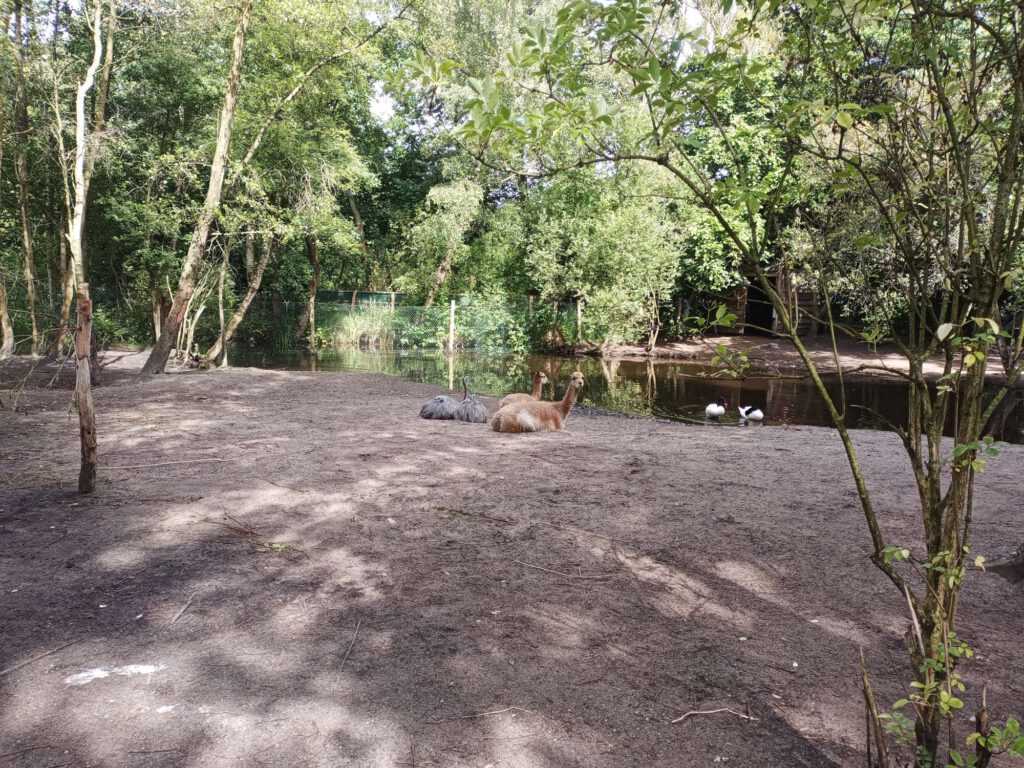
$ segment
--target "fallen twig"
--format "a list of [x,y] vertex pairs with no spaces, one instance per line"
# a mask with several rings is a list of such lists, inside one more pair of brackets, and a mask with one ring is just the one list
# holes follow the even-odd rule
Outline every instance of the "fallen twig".
[[146,468],[185,464],[212,462],[219,462],[223,463],[228,461],[227,459],[217,458],[198,458],[195,459],[160,462],[148,464],[113,466],[100,466],[104,470],[122,470]]
[[622,543],[622,540],[616,538],[593,532],[568,526],[564,526],[543,521],[533,521],[541,525],[575,533],[591,536]]
[[185,613],[190,606],[194,600],[198,593],[193,593],[188,599],[186,603],[182,607],[175,615],[170,621],[168,625],[173,624]]
[[361,624],[361,619],[359,619],[356,626],[347,650],[341,663],[339,670],[343,669],[353,649]]
[[502,709],[467,715],[443,718],[425,721],[427,724],[434,724],[486,717],[515,711],[522,712],[527,714],[543,716],[538,713],[520,707],[512,706]]
[[166,749],[140,750],[129,750],[128,754],[155,754],[162,753],[179,752],[183,750],[176,748],[168,748]]
[[62,535],[39,547],[39,549],[45,549],[57,543],[65,538],[69,535],[69,529],[65,529],[64,533]]
[[304,489],[299,489],[284,485],[268,479],[266,478],[260,478],[262,481],[284,489],[291,490],[300,493],[310,493],[311,491]]
[[241,529],[251,534],[252,535],[257,536],[260,534],[254,528],[242,522],[230,515],[225,514],[225,518],[232,521],[234,523]]
[[8,674],[41,659],[56,653],[61,650],[79,642],[84,638],[80,638],[64,644],[58,647],[40,654],[34,657],[16,665],[0,671],[0,676]]
[[699,711],[693,710],[688,712],[671,722],[672,724],[681,723],[693,716],[704,715],[708,715],[722,713],[728,713],[746,720],[755,721],[759,719],[748,714],[744,714],[728,708],[722,708],[720,709]]
[[202,521],[207,523],[219,525],[237,533],[254,536],[260,536],[259,532],[254,529],[250,526],[243,524],[229,516],[225,515],[225,517],[234,521],[235,525],[221,521],[204,518]]
[[436,507],[436,511],[446,512],[463,516],[483,519],[503,524],[514,524],[518,521],[512,519],[501,517],[491,516],[481,513],[474,513],[468,512],[458,509],[446,507]]
[[25,754],[32,751],[49,748],[52,746],[47,744],[33,746],[10,752],[2,754],[0,754],[0,759],[3,759],[15,757]]
[[517,559],[512,560],[522,566],[569,578],[580,579],[601,579],[610,578],[616,575],[616,573],[592,575],[581,575],[562,572],[524,562]]

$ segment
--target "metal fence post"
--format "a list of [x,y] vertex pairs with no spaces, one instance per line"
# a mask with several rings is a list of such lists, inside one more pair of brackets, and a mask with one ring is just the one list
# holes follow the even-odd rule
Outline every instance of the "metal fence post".
[[455,348],[455,311],[456,303],[454,299],[450,300],[449,325],[449,354],[454,354]]

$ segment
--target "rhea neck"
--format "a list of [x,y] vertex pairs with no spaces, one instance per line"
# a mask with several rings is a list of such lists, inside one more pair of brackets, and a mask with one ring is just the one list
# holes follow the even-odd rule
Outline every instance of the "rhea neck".
[[468,399],[468,383],[466,378],[463,378],[462,382],[463,386],[463,392],[464,396],[463,398],[464,400]]

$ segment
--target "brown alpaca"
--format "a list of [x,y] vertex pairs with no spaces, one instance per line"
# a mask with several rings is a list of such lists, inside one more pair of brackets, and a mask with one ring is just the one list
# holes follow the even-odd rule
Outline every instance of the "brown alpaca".
[[532,393],[515,393],[505,396],[499,403],[498,409],[500,409],[507,405],[517,402],[523,402],[536,401],[540,400],[542,391],[542,386],[548,382],[546,375],[539,371],[533,371],[533,388]]
[[570,383],[562,400],[558,403],[531,400],[511,404],[499,409],[492,418],[492,428],[497,432],[517,433],[561,430],[565,419],[575,403],[578,393],[584,382],[583,375],[577,371],[572,374]]

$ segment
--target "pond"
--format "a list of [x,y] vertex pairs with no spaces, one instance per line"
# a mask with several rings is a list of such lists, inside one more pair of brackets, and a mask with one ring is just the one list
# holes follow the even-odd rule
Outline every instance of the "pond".
[[[285,370],[350,371],[377,373],[448,387],[458,383],[464,374],[471,375],[471,392],[497,396],[530,389],[529,370],[544,370],[550,381],[543,394],[543,399],[561,399],[570,374],[577,369],[584,374],[586,382],[578,402],[605,410],[635,415],[704,423],[704,406],[722,396],[731,405],[721,424],[739,426],[738,405],[755,405],[765,412],[764,427],[790,424],[831,426],[822,401],[808,378],[749,377],[741,381],[713,376],[715,369],[677,361],[605,360],[588,357],[573,358],[537,355],[518,357],[497,354],[463,353],[451,360],[441,352],[425,351],[375,352],[355,349],[319,351],[316,355],[298,351],[270,351],[236,348],[229,354],[230,365]],[[885,422],[906,423],[906,384],[891,380],[847,381],[848,423],[853,428],[885,428]],[[1009,394],[993,420],[994,436],[1007,442],[1024,443],[1024,390],[1019,389]],[[825,377],[831,391],[838,393],[838,380]]]

